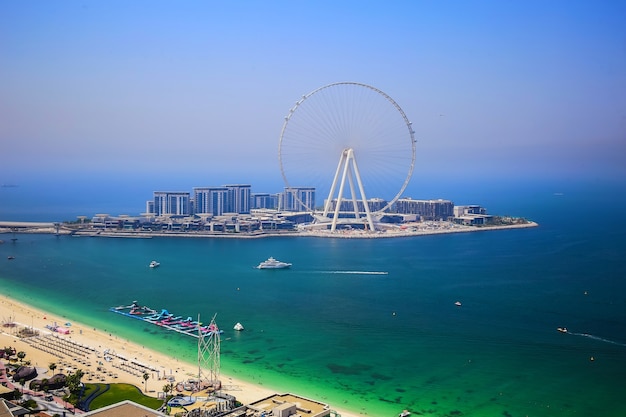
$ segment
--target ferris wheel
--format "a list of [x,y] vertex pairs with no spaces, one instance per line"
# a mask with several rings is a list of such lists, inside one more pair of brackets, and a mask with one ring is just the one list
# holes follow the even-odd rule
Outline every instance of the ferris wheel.
[[[411,123],[399,105],[385,93],[369,85],[353,82],[338,82],[321,87],[301,97],[285,118],[279,141],[279,160],[281,172],[287,189],[295,189],[299,187],[315,187],[318,203],[303,199],[294,193],[293,198],[307,211],[316,212],[321,198],[325,197],[322,214],[316,217],[321,220],[332,219],[331,231],[335,229],[338,218],[346,218],[343,207],[351,206],[354,213],[352,219],[365,219],[371,230],[375,230],[373,218],[393,205],[406,189],[413,172],[415,160],[415,138]],[[366,201],[374,198],[381,203],[371,210]]]

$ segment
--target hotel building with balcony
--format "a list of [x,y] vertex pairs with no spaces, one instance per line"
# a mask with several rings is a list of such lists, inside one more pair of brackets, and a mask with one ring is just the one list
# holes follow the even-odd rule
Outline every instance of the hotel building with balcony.
[[[376,212],[381,210],[387,205],[387,201],[383,199],[379,198],[372,198],[367,200],[368,208],[370,212]],[[347,212],[354,213],[354,205],[352,199],[342,199],[340,206],[340,212]],[[357,200],[356,203],[359,213],[365,213],[365,207],[362,200]],[[337,198],[330,201],[329,209],[331,212],[334,211],[337,205]]]
[[154,200],[152,208],[153,210],[152,214],[157,216],[168,215],[174,215],[185,216],[191,214],[190,193],[188,192],[174,192],[156,191],[154,194]]
[[454,216],[454,204],[452,201],[440,199],[432,200],[416,200],[409,198],[402,198],[397,200],[394,206],[394,211],[399,214],[415,214],[422,220],[432,221],[433,220],[448,220],[449,218]]
[[227,190],[227,197],[225,201],[224,213],[250,214],[251,185],[247,184],[230,184],[222,186]]
[[194,197],[193,202],[194,214],[199,215],[205,215],[220,216],[224,214],[225,208],[227,206],[226,201],[229,195],[228,192],[228,188],[224,187],[197,187],[193,189]]
[[260,193],[251,193],[251,209],[260,209],[277,210],[279,204],[280,194]]
[[315,207],[316,190],[315,187],[285,187],[284,192],[280,194],[278,211],[300,212],[305,211],[310,211],[310,209]]

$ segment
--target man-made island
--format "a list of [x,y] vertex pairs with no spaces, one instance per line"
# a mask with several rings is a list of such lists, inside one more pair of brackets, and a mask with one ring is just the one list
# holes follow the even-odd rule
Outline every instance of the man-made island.
[[193,213],[180,214],[147,212],[137,216],[123,215],[96,214],[90,218],[86,216],[79,216],[73,221],[40,223],[0,221],[0,232],[28,232],[66,234],[89,236],[139,237],[146,238],[159,236],[206,237],[237,237],[300,236],[364,238],[400,237],[447,233],[452,233],[535,227],[537,223],[522,218],[487,214],[487,210],[479,205],[465,205],[455,206],[450,200],[420,200],[404,199],[390,212],[376,212],[373,205],[371,212],[342,210],[337,210],[334,214],[317,212],[269,209],[254,209],[221,214]]
[[532,227],[538,224],[523,218],[488,214],[486,208],[476,204],[458,205],[448,199],[415,199],[406,197],[391,201],[378,198],[363,200],[333,199],[325,200],[323,208],[315,206],[315,187],[286,187],[284,192],[276,194],[266,194],[252,193],[250,184],[228,184],[221,187],[195,187],[192,193],[178,190],[174,192],[154,191],[152,200],[146,200],[146,211],[136,216],[125,214],[113,215],[101,213],[90,216],[77,216],[76,220],[51,223],[0,222],[0,232],[48,232],[77,235],[129,237],[177,236],[192,237],[240,237],[303,236],[364,238],[395,237]]
[[145,238],[157,237],[232,238],[255,238],[279,236],[300,236],[338,238],[385,238],[418,236],[447,233],[460,233],[536,227],[538,223],[520,218],[499,218],[495,221],[478,225],[463,224],[448,220],[420,222],[408,222],[384,226],[374,231],[352,225],[344,225],[334,232],[327,229],[294,225],[290,227],[275,227],[263,228],[260,222],[254,225],[247,221],[244,226],[237,222],[221,224],[226,227],[217,229],[198,227],[191,227],[187,224],[178,227],[172,223],[150,223],[150,227],[128,227],[128,217],[119,218],[107,216],[106,221],[90,222],[22,222],[0,221],[0,233],[50,233],[60,235],[75,235],[79,236]]

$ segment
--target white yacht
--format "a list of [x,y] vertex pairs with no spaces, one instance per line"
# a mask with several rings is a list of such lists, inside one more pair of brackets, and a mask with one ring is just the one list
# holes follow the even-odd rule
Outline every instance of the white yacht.
[[150,262],[149,267],[151,268],[155,268],[160,266],[160,263],[154,260]]
[[282,269],[291,267],[292,265],[293,264],[279,261],[272,257],[270,257],[265,261],[261,262],[257,267],[259,269]]
[[234,330],[239,331],[243,331],[244,329],[243,325],[239,322],[235,324],[234,329]]

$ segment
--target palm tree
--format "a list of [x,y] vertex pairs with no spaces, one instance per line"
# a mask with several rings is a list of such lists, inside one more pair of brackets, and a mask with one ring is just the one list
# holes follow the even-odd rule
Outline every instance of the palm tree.
[[143,377],[145,383],[145,387],[144,391],[147,392],[147,381],[149,378],[149,374],[146,372],[144,372]]
[[165,385],[164,384],[163,388],[162,388],[166,395],[167,397],[170,394],[173,389],[173,385],[169,383]]
[[82,370],[78,369],[75,374],[69,373],[67,378],[66,381],[66,385],[70,391],[71,393],[75,393],[79,391],[80,387],[80,381],[82,377],[84,374]]
[[54,374],[54,370],[58,367],[57,366],[55,363],[50,363],[49,366],[50,371],[51,369],[52,374]]
[[48,385],[49,381],[47,378],[43,378],[39,384],[37,384],[38,390],[46,392],[48,389]]
[[26,355],[27,354],[23,351],[19,351],[18,353],[17,351],[17,356],[20,360],[20,362],[22,362]]

